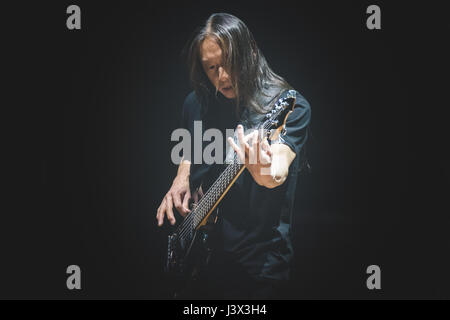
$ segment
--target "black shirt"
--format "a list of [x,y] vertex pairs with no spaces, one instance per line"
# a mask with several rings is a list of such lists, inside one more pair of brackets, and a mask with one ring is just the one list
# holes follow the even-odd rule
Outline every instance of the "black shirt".
[[[224,262],[237,265],[249,275],[253,277],[280,280],[287,280],[289,276],[289,264],[293,255],[293,250],[290,236],[291,232],[291,219],[298,173],[301,160],[301,151],[307,139],[307,128],[310,122],[311,112],[309,103],[296,91],[296,105],[294,110],[289,116],[286,123],[286,134],[283,142],[287,145],[296,153],[296,157],[290,165],[288,177],[282,185],[272,189],[260,186],[256,183],[247,169],[241,174],[220,204],[218,227],[221,231],[220,252],[225,258]],[[233,100],[227,99],[220,93],[203,104],[199,102],[194,92],[187,96],[183,105],[183,127],[189,130],[194,138],[194,121],[202,121],[203,132],[210,128],[216,128],[222,131],[225,138],[225,129],[235,129],[240,122],[246,128],[245,116],[237,117]],[[224,168],[223,165],[194,164],[192,160],[191,161],[191,188],[196,189],[202,182],[202,186],[212,183]],[[210,143],[204,141],[203,148]],[[224,138],[224,147],[228,144]],[[281,97],[286,96],[284,92]]]

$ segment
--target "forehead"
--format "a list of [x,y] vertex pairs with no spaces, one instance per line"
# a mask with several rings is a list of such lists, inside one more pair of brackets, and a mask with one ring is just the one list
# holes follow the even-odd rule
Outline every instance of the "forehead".
[[221,60],[222,56],[222,51],[220,47],[216,42],[216,41],[209,37],[208,37],[201,43],[200,48],[200,53],[202,62],[209,62],[217,60]]

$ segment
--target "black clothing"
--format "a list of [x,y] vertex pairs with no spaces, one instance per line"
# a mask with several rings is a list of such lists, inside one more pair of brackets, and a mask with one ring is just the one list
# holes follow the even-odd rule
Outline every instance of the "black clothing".
[[[293,251],[290,236],[291,221],[297,178],[302,150],[307,138],[307,128],[310,121],[311,113],[309,103],[296,91],[296,106],[293,112],[288,117],[286,125],[287,132],[282,143],[288,145],[297,155],[290,166],[288,177],[284,183],[276,188],[270,189],[258,185],[247,170],[242,173],[220,204],[218,227],[221,232],[220,247],[216,254],[216,258],[223,267],[221,271],[217,269],[212,271],[218,273],[228,268],[237,268],[256,281],[273,279],[281,281],[289,279],[289,264],[293,255]],[[200,103],[194,92],[187,96],[183,106],[183,127],[189,130],[194,140],[194,121],[202,121],[203,132],[210,128],[216,128],[222,131],[225,138],[225,129],[235,129],[238,123],[243,123],[245,130],[245,115],[238,121],[232,100],[227,99],[219,93],[217,97],[212,97],[206,105]],[[224,169],[222,165],[195,164],[191,151],[191,187],[195,189],[202,182],[213,182],[218,175]],[[203,148],[211,142],[203,142]],[[224,146],[228,144],[224,138]],[[280,96],[285,97],[286,92]]]

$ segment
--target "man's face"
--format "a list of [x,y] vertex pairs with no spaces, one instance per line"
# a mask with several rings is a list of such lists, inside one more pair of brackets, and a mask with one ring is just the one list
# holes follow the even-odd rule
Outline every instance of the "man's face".
[[231,99],[236,97],[232,84],[231,79],[227,71],[226,72],[222,65],[223,63],[222,51],[218,44],[210,37],[207,37],[201,44],[200,48],[200,52],[202,64],[204,70],[209,79],[215,88],[223,94],[226,98]]

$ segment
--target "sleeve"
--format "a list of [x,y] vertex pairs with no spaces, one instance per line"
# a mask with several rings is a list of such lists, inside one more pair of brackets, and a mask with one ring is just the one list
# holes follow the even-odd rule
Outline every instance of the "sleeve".
[[191,147],[190,154],[183,154],[185,160],[189,160],[191,162],[190,171],[190,180],[191,190],[195,190],[200,184],[204,174],[204,166],[194,164],[193,158],[194,156],[194,145],[193,141],[194,137],[194,121],[198,121],[201,120],[201,106],[194,92],[191,92],[186,98],[183,104],[182,108],[181,123],[181,127],[188,130],[190,134],[191,138],[190,149]]
[[192,113],[193,97],[191,92],[185,99],[182,106],[181,115],[181,127],[185,129],[190,130],[191,125],[193,124],[190,124],[192,116]]
[[189,160],[189,161],[193,162],[191,158],[193,157],[193,144],[192,140],[194,136],[194,122],[198,117],[198,102],[194,92],[191,92],[186,98],[182,106],[181,118],[181,122],[180,124],[181,128],[188,130],[191,137],[191,141],[190,146],[191,147],[190,154],[183,154],[185,160]]
[[311,109],[309,104],[307,100],[300,94],[296,91],[296,102],[294,110],[290,113],[286,121],[286,134],[282,137],[283,141],[281,142],[287,145],[299,156],[300,152],[305,144],[308,137],[308,128],[311,118]]

